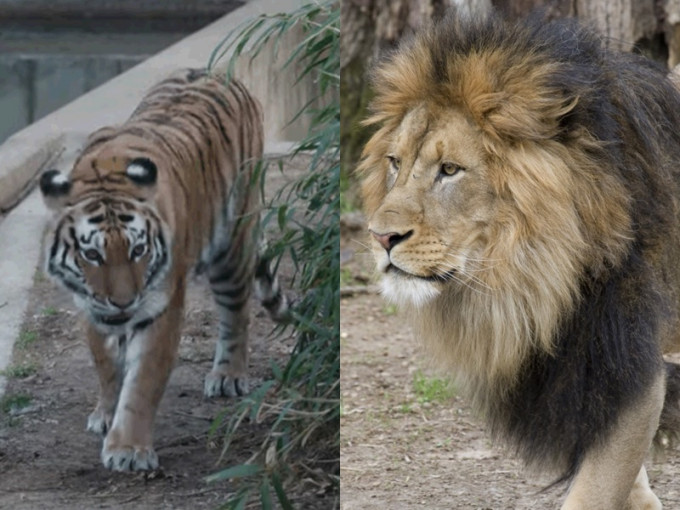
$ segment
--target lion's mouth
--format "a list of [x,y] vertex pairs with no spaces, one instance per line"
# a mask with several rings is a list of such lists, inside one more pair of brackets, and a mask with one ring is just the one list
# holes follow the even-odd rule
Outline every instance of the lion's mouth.
[[455,270],[450,270],[442,274],[436,274],[428,276],[421,276],[403,270],[392,263],[390,263],[385,270],[385,274],[394,274],[400,277],[407,278],[416,279],[424,281],[443,283],[450,281],[455,274]]

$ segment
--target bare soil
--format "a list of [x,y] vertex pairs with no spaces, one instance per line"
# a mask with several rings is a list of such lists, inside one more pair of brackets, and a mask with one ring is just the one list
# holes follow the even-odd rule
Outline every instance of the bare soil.
[[[96,403],[98,382],[70,294],[58,289],[38,271],[21,335],[15,346],[13,367],[28,367],[25,373],[10,377],[3,403],[24,399],[21,409],[0,408],[0,508],[68,510],[103,508],[158,509],[206,509],[219,507],[238,486],[225,482],[207,484],[203,478],[224,468],[245,462],[259,448],[267,429],[267,423],[245,423],[222,458],[222,433],[209,433],[214,420],[223,413],[227,418],[237,401],[228,399],[205,400],[203,396],[203,379],[210,369],[217,333],[213,301],[206,281],[193,279],[189,286],[178,361],[165,392],[156,420],[155,445],[162,468],[149,474],[114,473],[104,469],[99,458],[102,439],[85,431],[87,418]],[[272,338],[273,325],[261,305],[253,303],[251,315],[250,390],[272,377],[271,362],[284,366],[296,341],[293,337]],[[302,472],[292,474],[286,489],[296,508],[333,508],[338,495],[310,482],[309,477]],[[304,160],[280,173],[272,169],[267,187],[270,194],[281,188],[284,182],[304,171]],[[282,286],[289,289],[293,265],[284,262],[278,271]]]
[[[554,479],[548,474],[527,472],[512,452],[492,443],[481,419],[471,410],[463,396],[456,393],[450,398],[428,400],[413,382],[418,377],[437,378],[442,376],[430,370],[418,342],[405,319],[374,292],[362,293],[360,285],[371,285],[372,259],[366,249],[367,241],[353,219],[343,231],[341,242],[343,285],[356,291],[341,300],[341,456],[342,510],[394,509],[405,510],[426,509],[527,510],[559,508],[567,487],[559,487],[542,492]],[[667,451],[664,459],[649,460],[646,464],[652,488],[667,509],[680,509],[680,451]]]

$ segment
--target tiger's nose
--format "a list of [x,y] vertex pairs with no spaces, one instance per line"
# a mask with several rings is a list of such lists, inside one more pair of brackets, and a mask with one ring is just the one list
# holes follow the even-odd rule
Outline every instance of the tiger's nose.
[[135,299],[133,297],[130,301],[125,302],[121,300],[115,300],[111,298],[108,299],[108,300],[110,304],[122,310],[123,310],[129,307],[134,303]]
[[401,242],[409,238],[413,234],[413,230],[410,230],[404,234],[400,234],[396,232],[391,232],[384,234],[380,234],[372,230],[369,230],[373,236],[381,245],[388,252],[395,246]]

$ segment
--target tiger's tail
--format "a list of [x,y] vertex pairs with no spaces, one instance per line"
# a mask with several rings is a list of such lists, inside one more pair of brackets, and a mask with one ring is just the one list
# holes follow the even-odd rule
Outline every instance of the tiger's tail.
[[255,271],[255,293],[263,306],[267,311],[272,319],[277,322],[286,323],[290,321],[290,301],[286,295],[281,291],[277,276],[272,267],[273,261],[266,255],[266,240],[260,243]]

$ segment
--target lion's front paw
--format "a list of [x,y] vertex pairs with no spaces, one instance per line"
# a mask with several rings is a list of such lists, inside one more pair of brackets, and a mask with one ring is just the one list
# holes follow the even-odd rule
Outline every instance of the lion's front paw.
[[234,377],[216,370],[212,370],[205,378],[204,389],[204,395],[208,398],[218,397],[223,395],[230,397],[242,396],[247,394],[249,390],[248,381],[246,377]]
[[104,466],[115,471],[139,471],[154,470],[158,468],[159,464],[157,455],[152,447],[124,446],[120,446],[110,447],[105,444],[102,450],[101,456]]
[[101,407],[97,406],[91,414],[89,415],[87,425],[87,431],[93,432],[102,436],[105,436],[108,430],[110,429],[113,416],[111,412],[104,411]]

